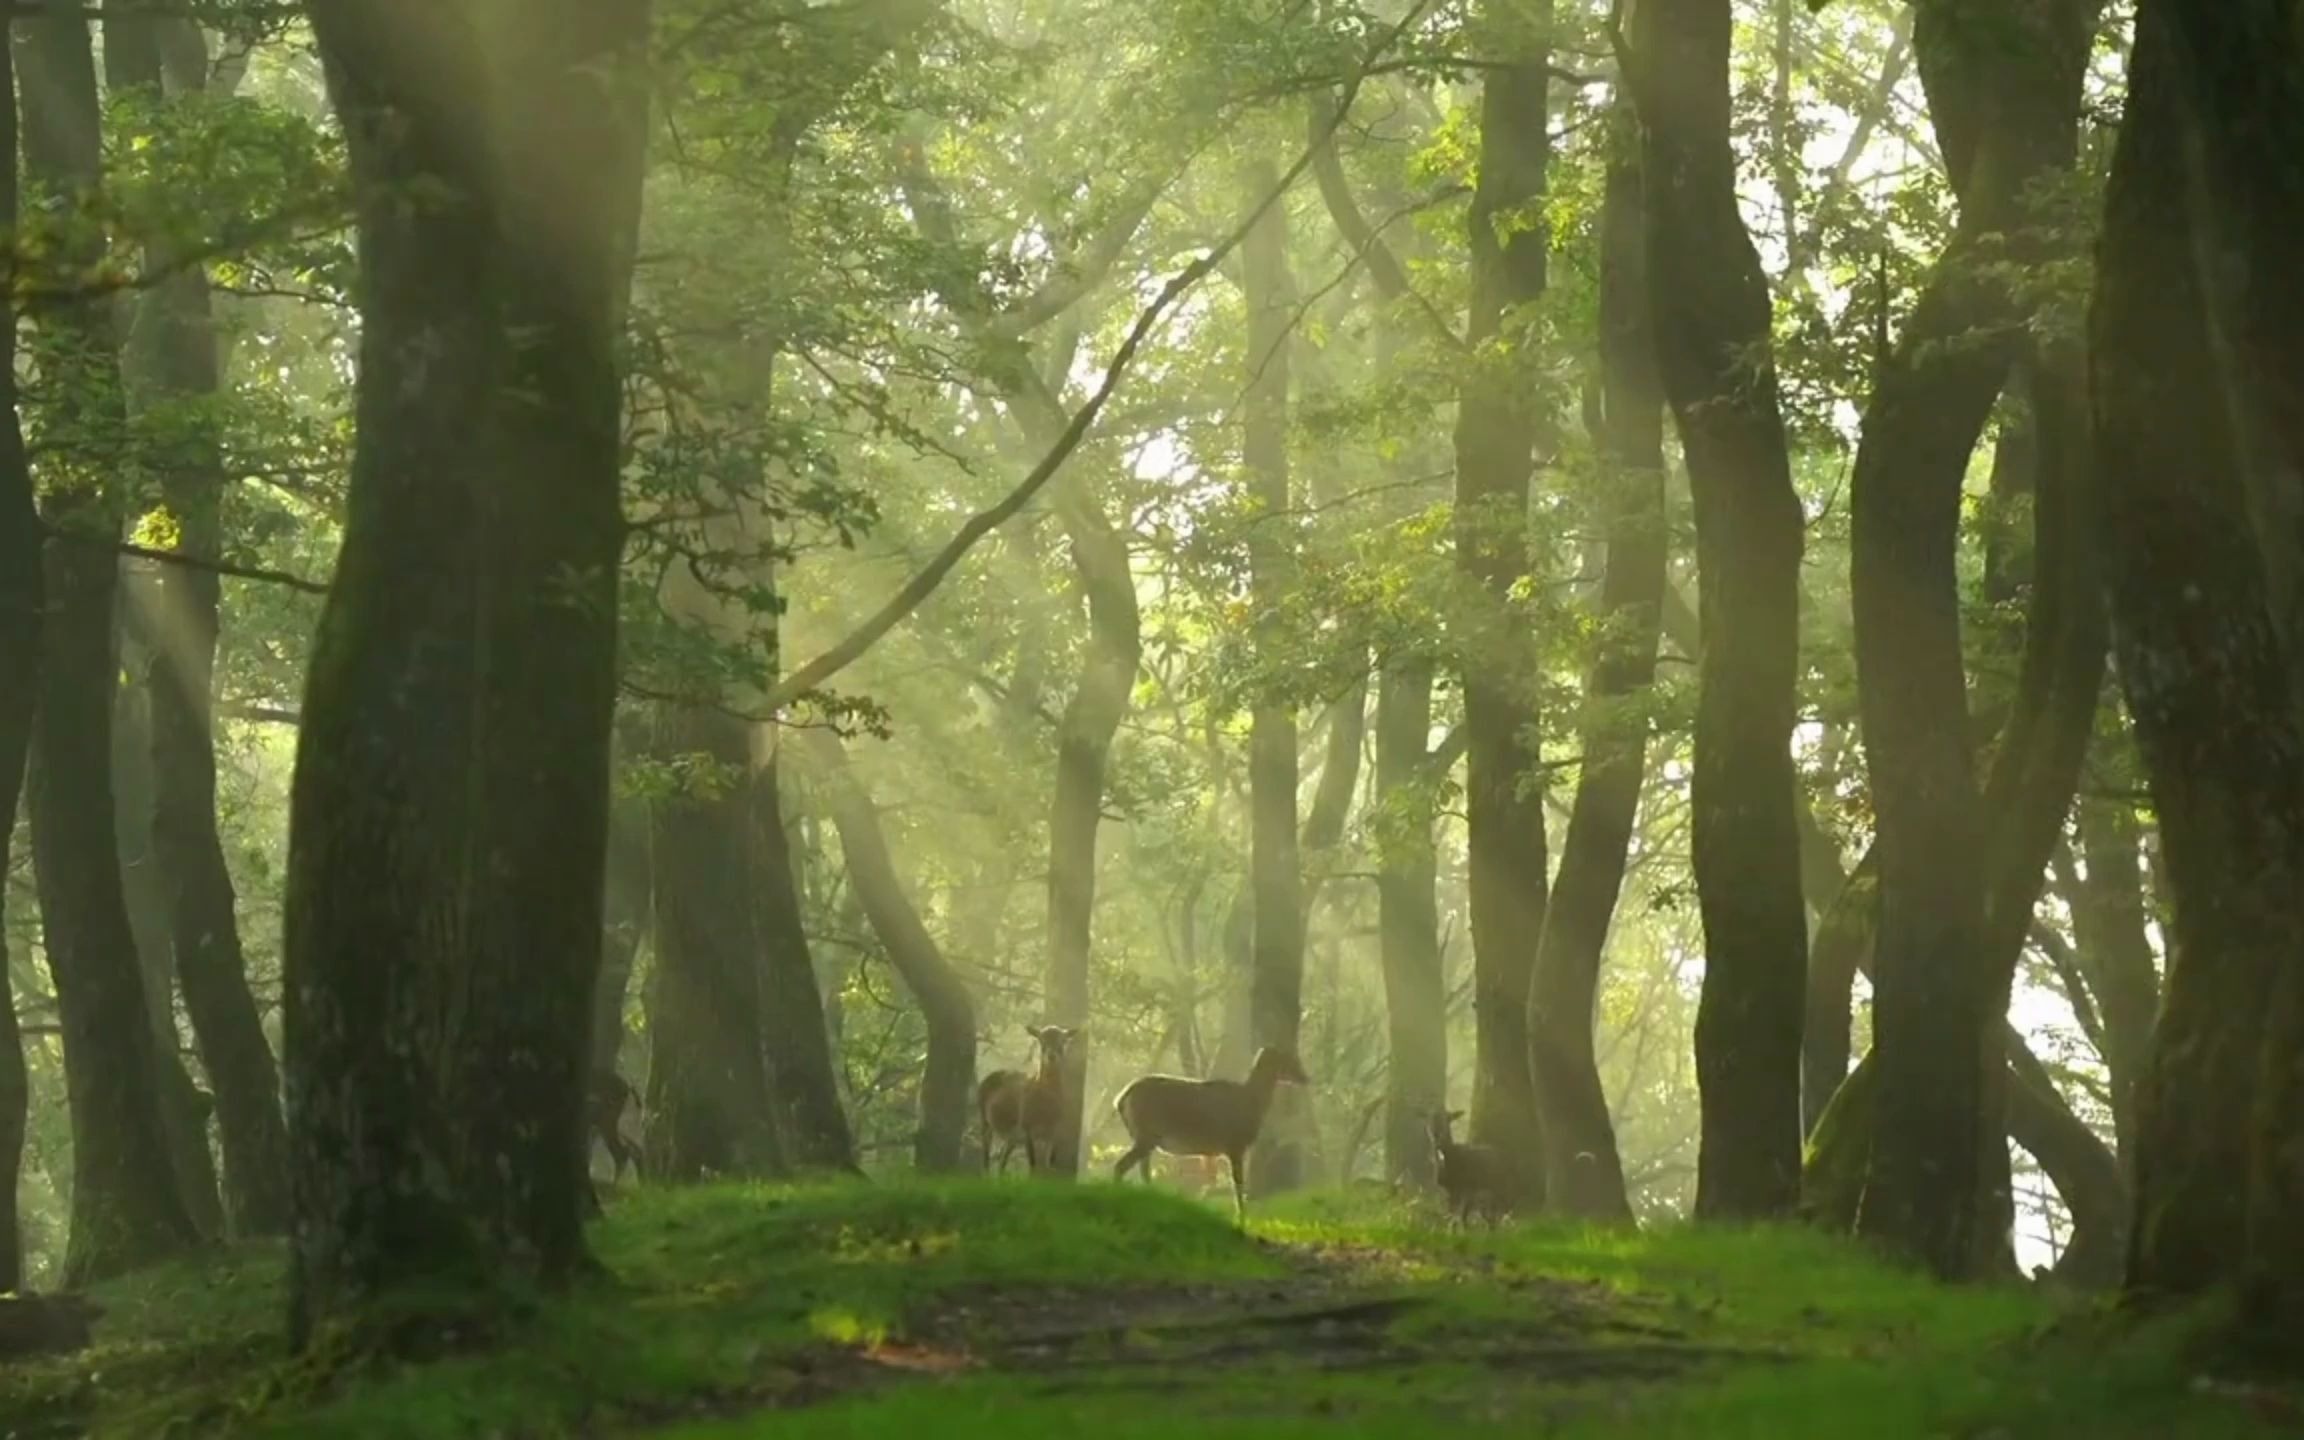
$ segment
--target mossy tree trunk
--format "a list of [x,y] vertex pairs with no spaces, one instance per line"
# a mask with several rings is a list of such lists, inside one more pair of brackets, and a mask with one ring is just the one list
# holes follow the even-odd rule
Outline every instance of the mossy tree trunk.
[[2294,1219],[2304,1205],[2304,850],[2304,741],[2295,614],[2304,445],[2297,381],[2304,322],[2293,282],[2304,254],[2304,182],[2293,162],[2304,145],[2304,37],[2280,0],[2161,1],[2140,6],[2125,121],[2114,159],[2091,323],[2095,421],[2105,485],[2118,666],[2149,780],[2174,907],[2167,985],[2150,1068],[2138,1099],[2137,1212],[2127,1284],[2142,1295],[2238,1289],[2245,1337],[2291,1366],[2304,1357],[2304,1247]]
[[301,1345],[344,1331],[390,1342],[406,1305],[458,1307],[511,1284],[560,1285],[586,1265],[585,1099],[601,931],[616,663],[622,393],[616,355],[636,240],[645,146],[647,0],[522,0],[487,11],[373,0],[317,0],[308,10],[348,146],[360,244],[357,436],[342,550],[315,641],[292,790],[285,923],[287,1092],[292,1171],[291,1336]]
[[1598,1069],[1593,1036],[1604,948],[1621,889],[1642,786],[1650,724],[1644,701],[1654,679],[1668,556],[1661,388],[1656,377],[1652,319],[1647,301],[1644,202],[1635,118],[1626,105],[1617,112],[1600,222],[1600,412],[1594,437],[1603,459],[1601,514],[1607,549],[1601,596],[1603,636],[1589,675],[1580,727],[1581,771],[1536,961],[1529,1020],[1551,1209],[1569,1214],[1628,1222],[1631,1212],[1613,1126]]
[[[140,630],[150,644],[151,847],[164,900],[168,968],[180,987],[202,1065],[210,1080],[224,1165],[225,1197],[233,1234],[283,1234],[288,1216],[286,1141],[277,1069],[248,980],[237,921],[236,898],[217,827],[213,673],[219,634],[219,582],[212,570],[161,564],[137,593],[150,602]],[[139,303],[125,353],[131,405],[170,411],[172,448],[157,458],[160,501],[175,522],[175,549],[195,558],[219,557],[225,475],[214,410],[221,393],[221,361],[206,273],[155,245],[146,260],[162,278]],[[164,30],[198,48],[201,34],[190,22],[129,15],[106,18],[106,66],[115,90],[140,87],[154,97],[183,93],[162,83]]]
[[1707,950],[1695,1041],[1702,1108],[1697,1214],[1706,1218],[1750,1218],[1786,1214],[1798,1199],[1801,1149],[1800,1043],[1806,948],[1791,742],[1798,654],[1798,593],[1803,517],[1792,483],[1770,346],[1770,305],[1766,280],[1739,212],[1729,118],[1730,7],[1726,0],[1645,0],[1633,14],[1634,93],[1644,132],[1648,251],[1661,376],[1686,456],[1695,509],[1702,636],[1692,793],[1693,859]]
[[[74,1146],[72,1219],[63,1275],[69,1285],[104,1278],[184,1247],[197,1238],[172,1166],[162,1109],[163,1079],[119,867],[112,770],[118,536],[122,495],[109,477],[75,471],[60,449],[44,498],[46,523],[73,538],[50,539],[44,561],[48,605],[28,793],[35,863],[48,957],[62,1022]],[[101,140],[93,47],[84,11],[61,7],[16,26],[14,40],[22,77],[25,188],[68,208],[96,204],[101,184]],[[124,413],[112,313],[104,300],[65,296],[37,309],[34,361],[54,401],[42,413],[58,432],[105,440],[120,434]],[[87,264],[91,254],[60,257]]]
[[1423,1188],[1434,1180],[1434,1156],[1425,1127],[1426,1118],[1447,1101],[1446,995],[1437,906],[1437,860],[1433,839],[1433,778],[1429,752],[1434,676],[1430,660],[1403,657],[1390,660],[1379,674],[1376,721],[1376,764],[1379,948],[1386,1003],[1388,1062],[1385,1107],[1386,1174]]
[[1549,231],[1543,217],[1551,152],[1549,113],[1551,0],[1493,0],[1480,12],[1486,47],[1503,59],[1483,72],[1477,180],[1468,216],[1472,290],[1466,337],[1470,346],[1455,425],[1457,565],[1469,583],[1471,611],[1460,643],[1465,715],[1469,925],[1474,954],[1475,1058],[1471,1135],[1516,1157],[1516,1186],[1530,1202],[1543,1195],[1542,1149],[1528,1032],[1530,989],[1544,919],[1548,872],[1535,646],[1511,594],[1531,569],[1530,498],[1534,452],[1543,422],[1531,364],[1535,343],[1530,311],[1547,289]]
[[749,895],[758,946],[761,1014],[767,1058],[787,1160],[798,1169],[856,1172],[855,1143],[842,1100],[824,999],[804,923],[798,852],[793,842],[781,799],[781,761],[772,731],[756,726],[751,737],[752,767],[748,788],[753,865]]

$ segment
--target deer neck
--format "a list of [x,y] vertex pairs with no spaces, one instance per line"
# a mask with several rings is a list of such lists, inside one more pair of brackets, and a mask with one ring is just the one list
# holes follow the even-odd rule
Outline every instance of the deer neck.
[[1273,1101],[1279,1081],[1276,1073],[1268,1070],[1259,1070],[1252,1073],[1246,1083],[1250,1099],[1251,1112],[1259,1131]]

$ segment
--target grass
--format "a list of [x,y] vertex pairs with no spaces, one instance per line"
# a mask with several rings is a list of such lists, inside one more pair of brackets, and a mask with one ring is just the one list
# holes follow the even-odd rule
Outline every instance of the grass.
[[2027,1289],[1946,1290],[1804,1230],[1664,1228],[1634,1236],[1544,1223],[1457,1234],[1381,1197],[1313,1193],[1266,1206],[1246,1233],[1219,1210],[1160,1191],[1099,1185],[895,1183],[636,1192],[599,1224],[594,1240],[616,1280],[544,1306],[505,1344],[423,1365],[325,1376],[283,1358],[276,1338],[278,1253],[255,1249],[110,1285],[95,1350],[0,1371],[0,1440],[179,1433],[440,1440],[450,1437],[642,1434],[710,1440],[757,1436],[1098,1434],[1100,1440],[1355,1434],[1423,1437],[1434,1429],[1584,1437],[2109,1436],[2253,1437],[2289,1433],[2237,1402],[2191,1388],[2179,1330],[2098,1329],[2086,1344],[2042,1335],[2071,1313]]

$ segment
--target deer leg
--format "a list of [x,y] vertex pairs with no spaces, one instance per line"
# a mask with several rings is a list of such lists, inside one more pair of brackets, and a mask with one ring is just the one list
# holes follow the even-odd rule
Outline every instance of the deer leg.
[[1244,1157],[1238,1152],[1228,1152],[1226,1157],[1235,1197],[1237,1218],[1244,1221],[1246,1213],[1246,1206],[1244,1182]]
[[1140,1166],[1148,1184],[1150,1180],[1149,1171],[1150,1145],[1139,1140],[1120,1159],[1115,1166],[1114,1179],[1116,1183],[1123,1182],[1131,1165]]

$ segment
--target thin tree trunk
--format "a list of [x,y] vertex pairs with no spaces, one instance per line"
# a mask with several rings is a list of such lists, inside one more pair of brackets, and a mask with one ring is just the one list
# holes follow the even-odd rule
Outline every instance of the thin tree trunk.
[[[17,409],[15,306],[12,299],[0,303],[7,322],[0,337],[0,1295],[22,1288],[22,1236],[17,1194],[29,1109],[28,1080],[5,945],[6,885],[39,684],[45,603],[41,529]],[[17,112],[12,47],[0,44],[0,232],[13,233],[17,217]]]
[[[147,603],[137,628],[150,645],[151,842],[166,915],[163,956],[183,995],[201,1061],[213,1089],[232,1232],[241,1236],[283,1234],[288,1217],[286,1134],[279,1099],[279,1075],[248,980],[236,918],[236,899],[217,827],[213,676],[219,631],[219,581],[213,571],[163,564],[130,593]],[[221,387],[220,360],[206,272],[159,245],[147,247],[146,264],[162,278],[140,303],[124,361],[132,403],[208,414]],[[177,551],[211,559],[222,552],[221,509],[225,480],[219,437],[202,421],[170,428],[175,447],[158,462],[161,501],[175,522]],[[154,101],[163,93],[161,30],[172,22],[107,13],[106,66],[115,91],[142,87]]]
[[[588,1034],[599,960],[615,689],[621,393],[616,351],[633,261],[645,145],[647,0],[604,0],[579,7],[525,0],[483,34],[462,10],[377,0],[316,0],[308,11],[348,143],[360,240],[357,436],[342,554],[319,627],[300,727],[286,902],[286,1069],[292,1168],[291,1333],[297,1344],[380,1321],[403,1294],[446,1305],[504,1281],[557,1286],[585,1267]],[[441,203],[408,205],[412,184]]]
[[1791,480],[1772,358],[1768,285],[1738,209],[1729,120],[1730,7],[1726,0],[1646,0],[1633,16],[1634,94],[1643,121],[1648,250],[1663,384],[1677,421],[1695,502],[1702,636],[1693,782],[1693,859],[1708,950],[1695,1038],[1703,1124],[1696,1212],[1703,1218],[1750,1218],[1786,1214],[1798,1201],[1801,1157],[1800,1042],[1806,947],[1790,736],[1794,717],[1803,514]]
[[2132,807],[2126,802],[2084,796],[2078,806],[2078,835],[2086,872],[2067,888],[2076,943],[2102,1029],[2102,1057],[2108,1072],[2116,1141],[2123,1171],[2132,1177],[2140,1091],[2148,1068],[2160,1000],[2160,978],[2147,923],[2140,852],[2142,835]]
[[1377,804],[1386,821],[1377,832],[1380,959],[1385,991],[1389,1061],[1385,1097],[1385,1164],[1388,1177],[1423,1188],[1434,1183],[1434,1154],[1425,1128],[1427,1118],[1446,1103],[1447,1057],[1445,977],[1439,935],[1429,747],[1434,676],[1430,661],[1401,659],[1386,664],[1379,674],[1376,728]]
[[1550,0],[1493,0],[1483,12],[1502,62],[1484,72],[1479,125],[1480,163],[1469,219],[1473,291],[1466,337],[1475,353],[1461,388],[1455,432],[1457,563],[1480,595],[1462,643],[1467,762],[1466,805],[1476,1044],[1471,1134],[1515,1158],[1515,1186],[1527,1200],[1543,1194],[1542,1150],[1527,1029],[1533,967],[1545,917],[1547,862],[1537,681],[1533,641],[1509,595],[1531,570],[1529,503],[1534,449],[1542,422],[1526,362],[1535,347],[1527,313],[1547,289],[1549,233],[1541,218],[1549,170]]
[[[45,564],[48,605],[28,796],[41,912],[64,1034],[74,1148],[71,1232],[63,1271],[68,1285],[104,1278],[187,1246],[196,1238],[171,1161],[162,1107],[163,1081],[119,869],[111,761],[117,563],[106,543],[119,533],[119,497],[85,476],[51,489],[46,522],[81,539],[49,542]],[[101,140],[93,53],[85,17],[61,10],[17,25],[14,43],[22,65],[24,182],[72,207],[94,203],[101,181]],[[116,431],[123,417],[115,339],[105,302],[79,299],[59,302],[38,313],[36,364],[58,398],[60,425]]]
[[761,752],[776,741],[765,729],[754,731],[749,797],[754,868],[749,883],[760,965],[761,1007],[770,1079],[790,1163],[801,1168],[858,1172],[855,1144],[842,1102],[823,998],[805,929],[797,864],[781,803],[778,756]]
[[604,893],[603,959],[596,987],[592,1026],[592,1063],[594,1070],[619,1072],[625,1034],[625,1010],[638,952],[651,924],[651,844],[644,808],[635,802],[620,800],[612,803]]
[[[1243,456],[1254,511],[1249,540],[1252,603],[1257,613],[1257,643],[1267,662],[1287,631],[1280,619],[1294,575],[1293,513],[1289,460],[1291,344],[1295,305],[1285,206],[1267,207],[1242,246],[1243,292],[1248,311]],[[1249,1027],[1254,1045],[1300,1053],[1305,934],[1298,806],[1298,727],[1294,701],[1286,696],[1260,695],[1252,708],[1250,742],[1250,881],[1253,953]],[[1249,1179],[1258,1196],[1278,1193],[1302,1183],[1301,1147],[1268,1125],[1257,1140]],[[1277,165],[1263,162],[1249,166],[1245,190],[1252,203],[1280,188]]]
[[1615,116],[1618,133],[1605,181],[1600,242],[1601,411],[1596,430],[1608,492],[1602,504],[1608,549],[1600,605],[1604,633],[1590,673],[1580,728],[1582,767],[1536,963],[1529,1018],[1551,1210],[1574,1215],[1629,1222],[1632,1214],[1593,1041],[1603,951],[1621,888],[1642,786],[1650,724],[1643,701],[1655,674],[1668,555],[1661,390],[1655,371],[1652,322],[1646,292],[1643,203],[1634,117],[1626,105]]
[[[197,1086],[185,1064],[177,1022],[165,881],[153,852],[152,695],[149,652],[122,635],[116,670],[124,676],[114,695],[112,754],[115,835],[123,890],[152,1040],[162,1119],[180,1194],[196,1233],[205,1241],[224,1237],[226,1218],[207,1130],[214,1102]],[[124,573],[120,608],[134,611],[138,586],[146,577]]]
[[927,1037],[927,1053],[919,1086],[919,1126],[915,1136],[915,1166],[925,1173],[955,1173],[974,1167],[965,1143],[976,1081],[976,1009],[965,979],[948,961],[903,886],[872,802],[852,773],[842,744],[829,733],[817,732],[808,743],[822,777],[826,804],[838,829],[852,887],[876,935],[922,1011]]

